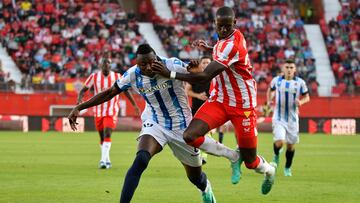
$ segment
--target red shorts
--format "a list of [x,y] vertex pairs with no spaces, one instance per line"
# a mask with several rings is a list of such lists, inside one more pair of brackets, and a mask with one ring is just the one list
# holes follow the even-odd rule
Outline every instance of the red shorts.
[[195,115],[194,118],[199,119],[207,123],[210,130],[221,126],[230,119],[235,129],[235,133],[237,138],[238,146],[241,148],[257,148],[257,138],[256,119],[256,115],[255,110],[251,109],[247,110],[234,107],[227,106],[221,103],[215,101],[211,102],[206,101],[200,108]]
[[117,117],[115,116],[108,116],[104,117],[95,117],[95,125],[97,130],[100,131],[105,130],[103,129],[108,128],[115,129],[117,122]]

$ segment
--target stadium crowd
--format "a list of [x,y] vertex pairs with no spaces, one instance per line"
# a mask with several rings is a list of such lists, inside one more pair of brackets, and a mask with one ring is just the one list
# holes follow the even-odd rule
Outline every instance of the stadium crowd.
[[325,38],[328,52],[334,74],[338,85],[333,89],[333,93],[338,94],[345,92],[352,94],[356,91],[360,93],[360,45],[359,41],[360,33],[360,2],[355,0],[348,1],[340,1],[342,9],[336,19],[332,19],[327,25],[325,21],[321,21],[320,24],[322,30]]
[[[315,68],[315,63],[311,49],[304,30],[304,22],[294,10],[288,5],[287,1],[268,1],[266,4],[261,1],[241,1],[225,0],[223,3],[227,6],[234,8],[237,18],[237,26],[243,33],[246,39],[250,57],[254,67],[254,74],[255,78],[258,82],[258,87],[260,91],[265,91],[271,79],[279,73],[281,63],[288,58],[295,58],[298,69],[298,74],[308,82],[312,92],[316,94],[317,88]],[[196,39],[208,39],[209,44],[216,44],[217,36],[213,22],[214,16],[214,11],[222,3],[216,0],[210,1],[197,1],[170,1],[171,7],[174,15],[174,19],[156,25],[155,27],[169,54],[183,59],[194,58],[198,58],[200,53],[192,48],[190,43]]]
[[[21,85],[25,89],[41,84],[55,85],[69,78],[85,78],[96,69],[96,63],[102,51],[110,51],[113,57],[112,68],[116,71],[121,73],[134,64],[135,51],[138,44],[145,42],[138,30],[137,20],[134,12],[125,12],[116,1],[107,3],[100,3],[96,0],[90,1],[80,0],[68,2],[64,0],[59,0],[55,5],[52,0],[17,1],[5,0],[1,2],[0,21],[0,41],[23,73]],[[217,36],[213,22],[215,10],[222,5],[234,8],[237,19],[237,27],[244,33],[247,43],[250,58],[254,67],[254,76],[258,83],[258,91],[265,91],[272,78],[278,74],[283,61],[288,58],[295,58],[298,69],[298,75],[306,80],[312,94],[316,94],[317,89],[315,60],[304,30],[304,23],[298,12],[286,0],[274,1],[263,1],[251,0],[247,1],[221,0],[200,1],[196,0],[168,0],[172,10],[174,18],[169,20],[165,20],[157,18],[151,19],[161,23],[154,23],[155,28],[169,56],[178,57],[185,60],[199,57],[204,54],[191,47],[191,43],[196,39],[206,39],[211,46],[217,42]],[[324,21],[320,22],[325,38],[333,70],[339,85],[335,88],[352,93],[360,86],[359,49],[359,4],[356,0],[342,1],[343,8],[337,19],[331,20],[328,24]],[[2,70],[0,76],[1,81],[10,76]]]
[[0,15],[0,32],[2,45],[7,48],[9,54],[23,73],[23,86],[27,87],[29,82],[33,84],[54,84],[68,78],[82,77],[87,77],[96,67],[97,61],[103,51],[110,51],[113,56],[112,68],[119,72],[123,72],[134,64],[135,51],[138,45],[145,42],[138,30],[137,22],[135,19],[135,13],[130,12],[126,13],[117,2],[113,3],[100,3],[95,0],[91,2],[83,0],[72,1],[58,0],[55,5],[52,0],[35,0],[34,4],[30,0],[19,1],[3,0]]

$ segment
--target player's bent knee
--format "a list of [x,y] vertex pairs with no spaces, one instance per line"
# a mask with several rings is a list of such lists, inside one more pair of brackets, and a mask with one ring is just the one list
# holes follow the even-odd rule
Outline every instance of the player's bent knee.
[[193,136],[192,133],[188,132],[190,131],[185,130],[184,134],[183,132],[183,137],[184,141],[188,144],[194,142],[196,139],[197,138]]
[[135,165],[139,168],[145,170],[151,158],[151,156],[149,152],[144,150],[139,150],[141,151],[138,151],[133,165]]

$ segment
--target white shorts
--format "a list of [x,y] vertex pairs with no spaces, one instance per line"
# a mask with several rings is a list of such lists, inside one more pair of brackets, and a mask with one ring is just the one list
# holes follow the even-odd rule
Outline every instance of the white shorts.
[[186,144],[183,138],[183,134],[184,130],[168,130],[151,120],[147,120],[142,123],[142,129],[138,138],[138,140],[141,136],[146,134],[151,136],[164,148],[165,145],[168,144],[176,158],[182,163],[192,167],[200,167],[202,164],[201,156],[200,155],[200,150]]
[[299,143],[299,128],[298,123],[294,123],[290,124],[278,121],[273,121],[272,123],[273,131],[273,135],[274,135],[273,139],[274,141],[285,140],[287,144],[294,144]]

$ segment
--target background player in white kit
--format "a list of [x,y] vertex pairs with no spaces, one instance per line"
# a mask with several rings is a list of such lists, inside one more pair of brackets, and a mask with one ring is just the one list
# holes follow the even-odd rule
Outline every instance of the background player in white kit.
[[275,107],[272,121],[274,140],[273,146],[274,152],[274,156],[273,161],[279,164],[279,153],[284,143],[287,143],[286,160],[284,172],[284,176],[292,176],[291,167],[295,151],[295,144],[299,142],[299,120],[298,113],[299,115],[298,107],[310,101],[308,90],[305,81],[295,75],[296,69],[295,61],[288,59],[284,64],[282,68],[283,75],[277,76],[272,80],[267,92],[267,104],[270,106],[274,96],[273,91],[276,95],[275,102]]
[[[205,174],[201,168],[201,159],[199,150],[186,144],[182,136],[184,131],[191,121],[192,117],[186,94],[184,88],[184,82],[163,77],[152,72],[152,66],[155,64],[163,66],[171,70],[186,73],[187,71],[185,64],[178,59],[174,58],[169,59],[157,57],[152,48],[147,44],[143,44],[138,47],[136,54],[136,58],[137,64],[124,73],[123,77],[117,81],[110,89],[100,93],[89,100],[75,107],[68,117],[73,130],[76,130],[76,118],[79,113],[79,111],[104,102],[109,100],[115,96],[131,87],[145,99],[146,105],[141,117],[142,121],[142,129],[139,137],[138,150],[134,161],[126,175],[121,195],[120,202],[125,203],[130,202],[133,195],[138,185],[141,176],[153,156],[161,151],[166,144],[168,144],[176,158],[182,163],[186,171],[188,179],[202,192],[203,203],[215,203],[216,201],[209,183]],[[217,145],[213,147],[212,154],[226,157],[234,162],[239,159],[238,153],[209,138],[208,141]]]
[[[118,113],[120,108],[119,99],[119,94],[109,101],[94,107],[94,112],[95,125],[100,137],[101,159],[100,158],[99,169],[107,169],[111,168],[110,153],[111,146],[112,140],[111,136],[112,132],[116,127],[117,122],[118,118]],[[86,80],[84,85],[80,91],[77,100],[77,104],[81,104],[85,93],[92,87],[94,87],[94,93],[95,95],[102,91],[110,88],[116,80],[122,76],[120,74],[113,71],[111,71],[111,55],[105,52],[100,60],[100,70],[96,72],[91,74]],[[127,91],[125,91],[125,94],[133,106],[138,115],[140,111],[135,101],[131,94]]]

